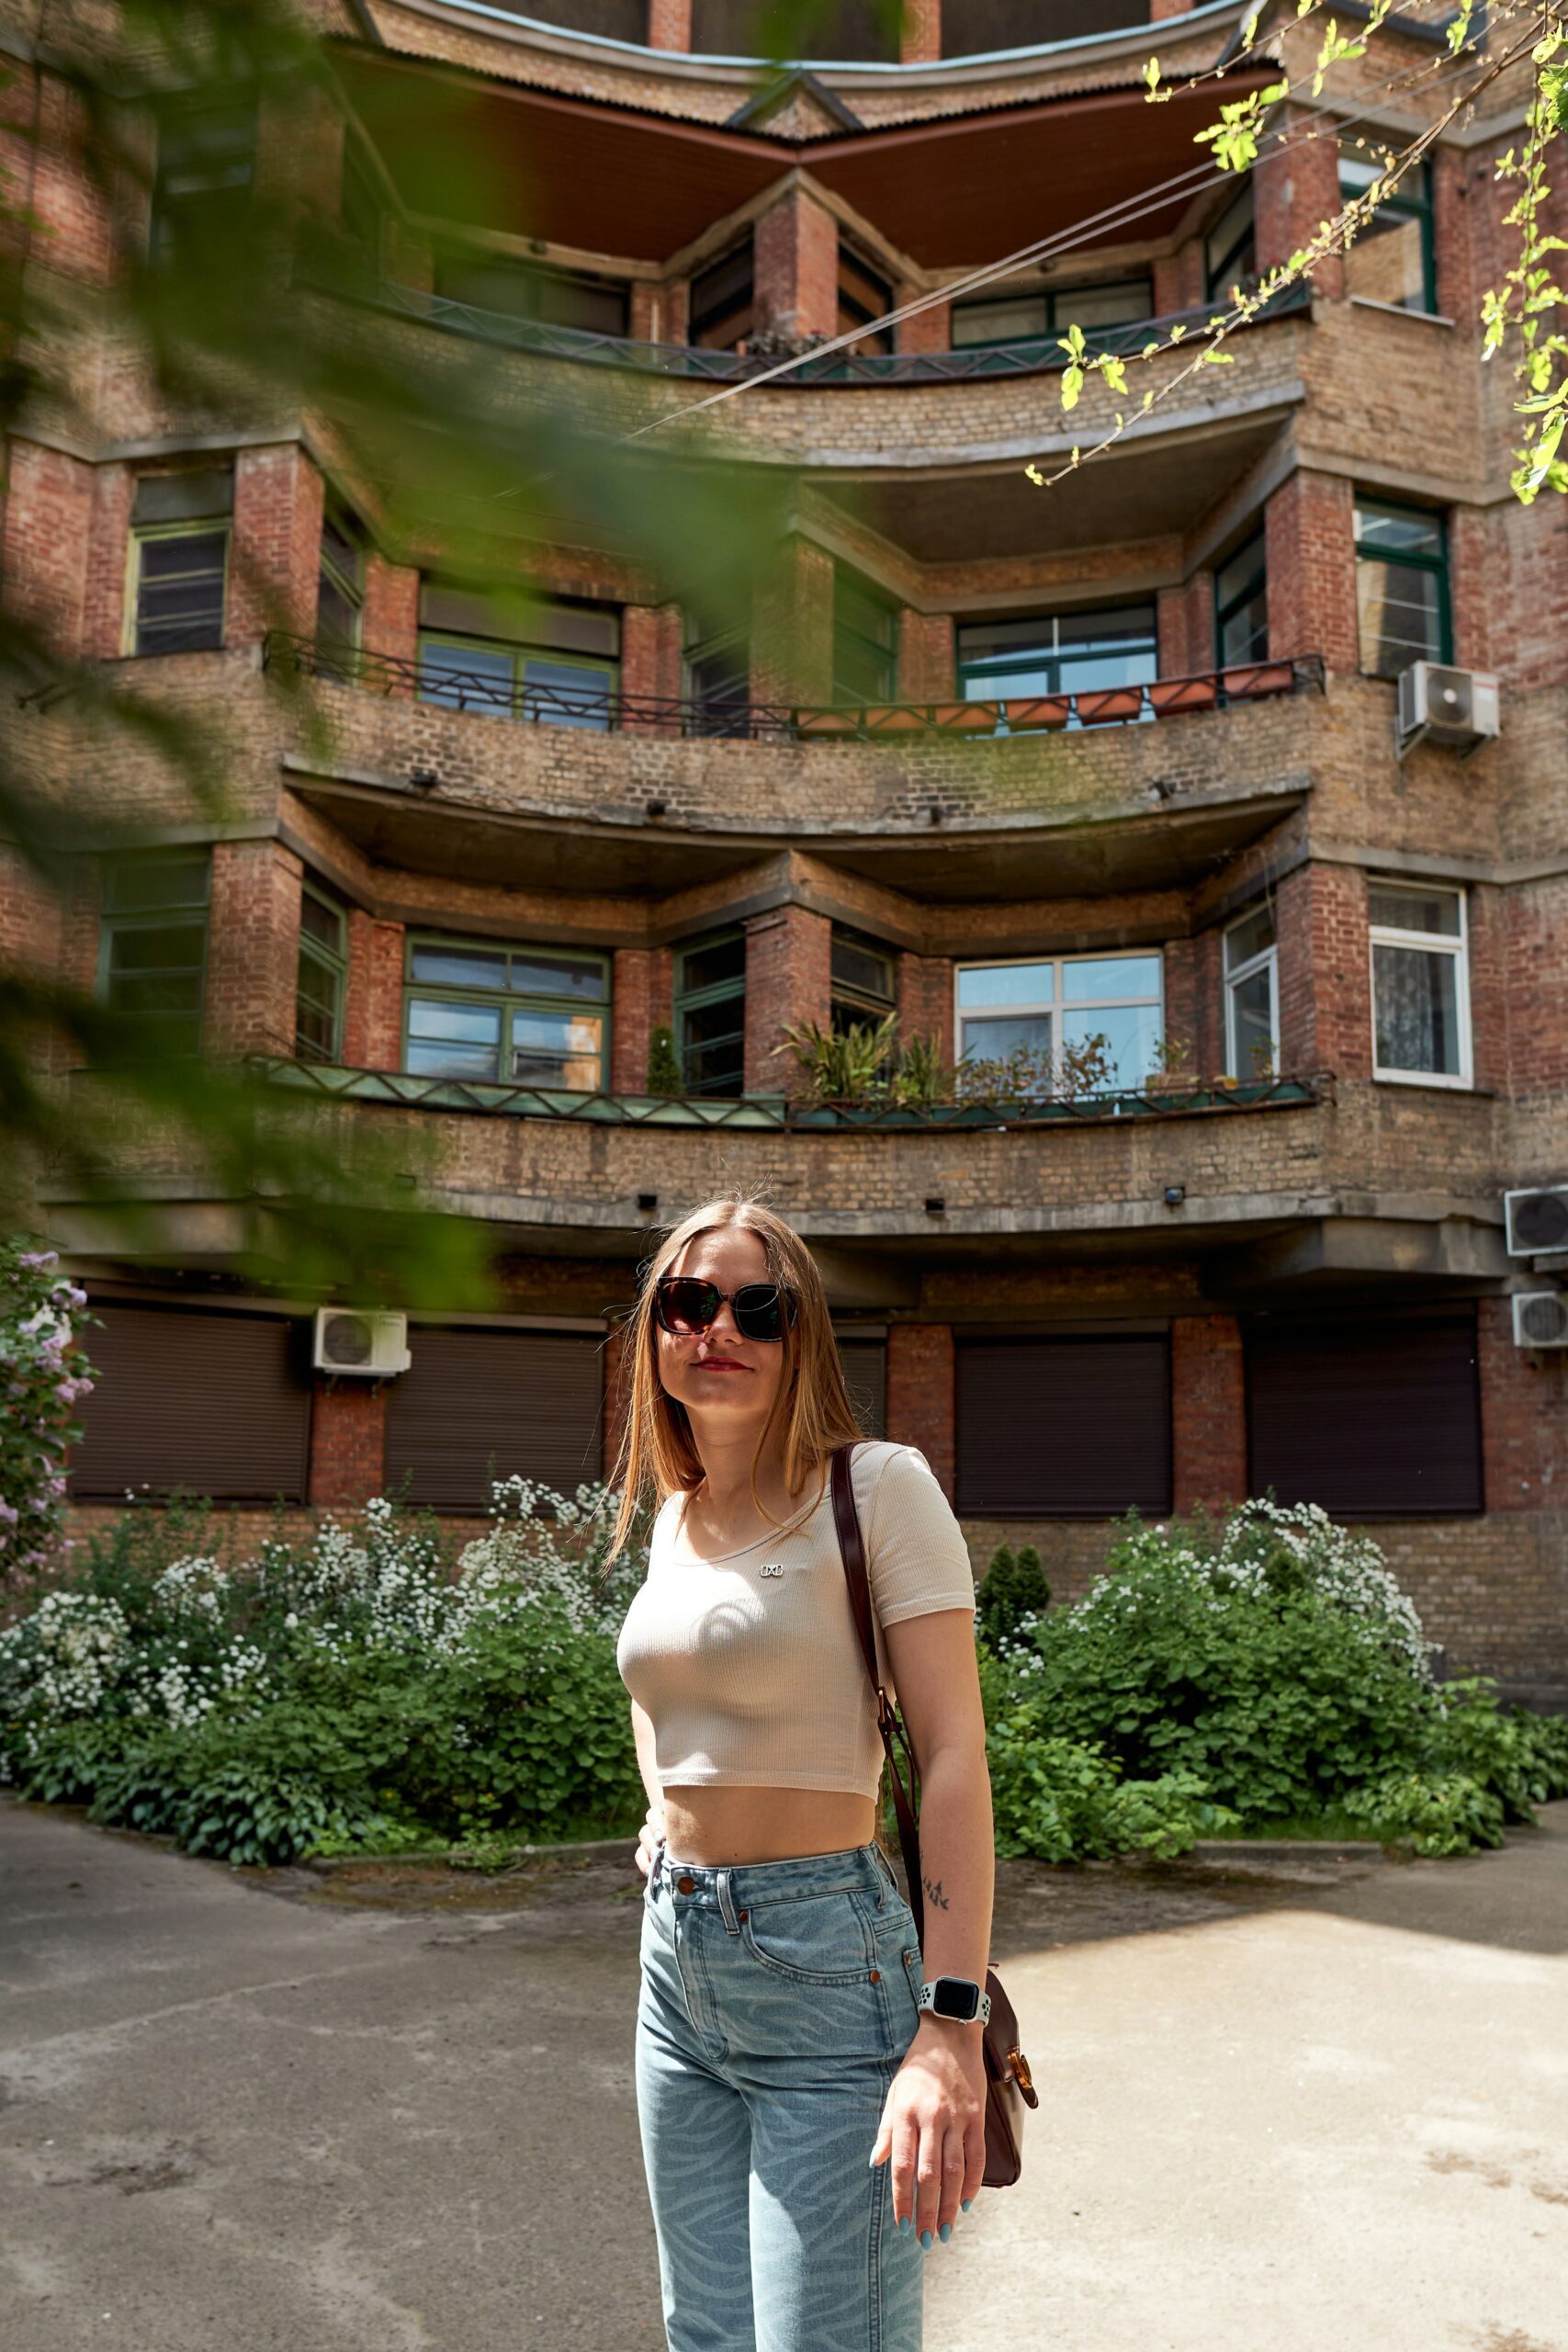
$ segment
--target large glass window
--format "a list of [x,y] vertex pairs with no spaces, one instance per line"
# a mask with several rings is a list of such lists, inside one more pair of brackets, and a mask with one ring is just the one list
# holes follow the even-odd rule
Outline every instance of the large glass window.
[[1076,322],[1090,339],[1098,331],[1146,321],[1154,314],[1153,280],[1145,276],[1109,282],[998,293],[953,306],[950,341],[953,348],[979,346],[991,347],[1058,336]]
[[975,1061],[1004,1060],[1020,1049],[1050,1067],[1059,1083],[1071,1057],[1098,1035],[1107,1039],[1111,1063],[1106,1084],[1136,1087],[1152,1070],[1162,1031],[1162,958],[1156,952],[960,965],[955,972],[955,1007],[958,1050]]
[[897,693],[897,615],[893,606],[867,583],[840,565],[835,571],[833,628],[834,700],[843,704],[871,705],[890,703]]
[[1226,1068],[1234,1075],[1247,1081],[1269,1076],[1278,1069],[1279,1045],[1277,955],[1276,930],[1272,907],[1264,905],[1247,915],[1226,931],[1224,943],[1226,1024]]
[[188,255],[218,254],[234,243],[249,203],[255,155],[256,119],[254,98],[248,94],[226,100],[176,98],[165,102],[159,110],[156,162],[149,234],[149,256],[155,265],[167,265],[177,249]]
[[613,607],[543,598],[509,610],[501,599],[483,592],[426,581],[421,589],[420,695],[423,700],[604,730],[610,726],[618,683],[619,613]]
[[750,695],[749,635],[743,629],[719,632],[689,647],[686,655],[687,694],[694,707],[688,718],[687,731],[694,735],[744,736],[749,732]]
[[365,585],[367,537],[356,517],[337,498],[329,496],[324,506],[320,556],[318,598],[318,636],[328,643],[355,648],[359,643]]
[[623,336],[626,334],[628,303],[626,286],[613,281],[542,269],[517,256],[455,248],[437,249],[434,257],[434,292],[439,298],[504,316],[610,336]]
[[744,1092],[744,1040],[746,942],[743,931],[732,928],[683,949],[677,957],[675,993],[676,1032],[685,1090],[689,1095],[737,1096]]
[[749,236],[746,241],[694,277],[690,283],[687,341],[691,346],[734,351],[751,332],[755,323],[753,243]]
[[1464,897],[1461,891],[1376,878],[1370,885],[1369,907],[1372,981],[1375,1076],[1383,1079],[1405,1079],[1464,1086],[1472,1082]]
[[1265,534],[1260,530],[1215,571],[1215,627],[1217,661],[1222,668],[1265,661],[1268,654],[1268,618]]
[[592,1091],[602,1088],[610,987],[608,957],[590,953],[412,934],[407,943],[404,1069],[413,1075],[513,1082],[544,1088]]
[[126,652],[141,655],[219,649],[223,645],[226,590],[233,492],[232,468],[223,467],[146,475],[139,479],[133,498],[124,646]]
[[128,853],[107,862],[104,874],[98,981],[101,999],[145,1034],[149,1054],[189,1054],[199,1050],[210,886],[210,854],[205,845]]
[[1234,287],[1243,286],[1257,274],[1254,191],[1249,176],[1233,196],[1204,240],[1205,300],[1210,302],[1228,298]]
[[297,979],[296,1056],[302,1060],[333,1064],[341,1058],[344,1004],[347,972],[347,927],[344,910],[326,893],[309,882],[302,891]]
[[958,631],[958,662],[962,694],[967,700],[988,700],[1064,694],[1149,683],[1158,676],[1156,606],[1149,604],[962,625]]
[[840,1034],[855,1024],[876,1024],[895,1008],[895,969],[892,953],[877,941],[848,927],[833,924],[830,944],[831,1009],[830,1026]]
[[[1427,313],[1436,311],[1436,274],[1430,167],[1425,160],[1404,173],[1395,187],[1382,199],[1345,255],[1345,287],[1352,296]],[[1342,204],[1360,197],[1383,175],[1384,160],[1342,144],[1338,161],[1338,184]]]
[[1427,510],[1364,499],[1357,501],[1355,518],[1360,665],[1364,673],[1393,679],[1416,661],[1450,662],[1452,655],[1445,533],[1442,516]]

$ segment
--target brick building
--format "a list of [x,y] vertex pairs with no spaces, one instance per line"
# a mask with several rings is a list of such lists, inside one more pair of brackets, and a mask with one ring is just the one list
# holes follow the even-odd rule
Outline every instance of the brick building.
[[[367,312],[411,353],[438,335],[624,431],[755,373],[759,358],[867,325],[863,339],[729,401],[677,447],[789,487],[751,605],[703,614],[604,544],[527,548],[528,613],[386,533],[351,451],[304,417],[225,428],[147,410],[131,370],[106,353],[89,432],[38,423],[12,440],[4,521],[5,594],[68,648],[231,724],[231,810],[201,823],[130,754],[102,786],[148,830],[142,855],[101,871],[87,840],[60,903],[7,888],[0,940],[144,1011],[172,1051],[205,1040],[406,1148],[430,1198],[492,1235],[505,1310],[412,1321],[409,1370],[378,1382],[310,1370],[314,1301],[244,1292],[231,1272],[248,1214],[138,1141],[161,1230],[111,1254],[87,1204],[46,1191],[38,1212],[106,1316],[73,1504],[88,1519],[135,1482],[197,1487],[235,1506],[348,1503],[400,1480],[444,1511],[479,1509],[489,1461],[570,1485],[597,1470],[614,1411],[613,1325],[652,1226],[728,1182],[761,1183],[817,1249],[870,1423],[927,1451],[984,1561],[1000,1540],[1038,1542],[1061,1595],[1082,1589],[1127,1507],[1156,1516],[1270,1487],[1374,1528],[1450,1659],[1548,1702],[1568,1702],[1568,1352],[1515,1343],[1515,1295],[1553,1290],[1568,1259],[1508,1253],[1504,1193],[1568,1182],[1568,514],[1510,496],[1510,380],[1481,367],[1475,308],[1506,251],[1493,164],[1517,134],[1517,79],[1449,123],[1381,229],[1245,330],[1098,461],[1040,492],[1022,475],[1090,442],[1118,403],[1096,378],[1069,420],[1057,397],[1066,324],[1136,351],[1151,320],[1202,322],[1231,285],[1286,256],[1371,173],[1369,144],[1443,116],[1454,84],[1440,31],[1407,16],[1274,127],[1247,183],[1194,171],[1215,84],[1151,109],[1140,80],[1154,37],[1134,0],[919,0],[896,57],[852,0],[810,60],[758,99],[744,0],[558,0],[529,17],[448,0],[362,0],[331,32],[342,112],[148,101],[154,218],[111,221],[92,190],[40,155],[31,267],[92,279],[119,238],[177,234],[181,203],[292,173],[363,247]],[[893,1012],[947,1055],[1043,1057],[1057,1091],[1030,1102],[884,1114],[795,1101],[780,1024]],[[483,220],[446,220],[408,127],[427,85],[482,148],[531,156]],[[1398,674],[1418,660],[1498,676],[1500,731],[1467,744],[1397,741]],[[1167,81],[1218,65],[1251,6],[1153,4]],[[84,755],[68,708],[29,713],[29,757],[58,776]],[[51,105],[47,42],[13,28],[19,104]],[[1031,240],[1060,250],[979,289],[948,289]],[[672,1030],[684,1093],[649,1093],[650,1046]],[[1264,9],[1268,57],[1299,68],[1293,8]]]

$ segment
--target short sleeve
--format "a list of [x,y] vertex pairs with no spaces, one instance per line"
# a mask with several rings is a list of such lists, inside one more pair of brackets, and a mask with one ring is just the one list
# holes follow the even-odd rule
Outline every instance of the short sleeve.
[[975,1607],[975,1584],[967,1545],[956,1517],[925,1456],[913,1446],[892,1447],[879,1473],[867,1518],[865,1546],[869,1578],[879,1623],[889,1624],[941,1610]]

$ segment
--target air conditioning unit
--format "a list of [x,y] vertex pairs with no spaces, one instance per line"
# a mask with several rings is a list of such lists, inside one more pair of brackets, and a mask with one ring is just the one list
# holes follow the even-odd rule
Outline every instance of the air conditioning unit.
[[1518,1294],[1513,1297],[1513,1333],[1516,1346],[1521,1349],[1568,1349],[1568,1294],[1555,1291]]
[[1568,1185],[1512,1190],[1504,1194],[1506,1253],[1515,1256],[1533,1256],[1568,1250]]
[[403,1312],[386,1310],[359,1310],[339,1307],[319,1307],[315,1314],[313,1366],[335,1374],[384,1378],[408,1370],[412,1360],[406,1342],[407,1318]]
[[1416,742],[1425,740],[1471,752],[1500,733],[1499,681],[1495,674],[1468,671],[1427,662],[1416,662],[1402,672],[1398,679],[1398,752],[1401,758]]

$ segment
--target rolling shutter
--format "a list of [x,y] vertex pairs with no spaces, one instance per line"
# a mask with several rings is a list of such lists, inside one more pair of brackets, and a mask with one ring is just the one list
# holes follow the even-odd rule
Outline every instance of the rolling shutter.
[[540,1481],[570,1497],[581,1483],[600,1478],[604,1341],[597,1334],[483,1329],[442,1329],[413,1325],[408,1330],[412,1367],[389,1384],[386,1448],[387,1490],[399,1494],[405,1471],[412,1474],[408,1496],[413,1504],[457,1511],[488,1511],[491,1479],[518,1475]]
[[217,1501],[303,1502],[307,1489],[310,1411],[310,1387],[292,1320],[280,1315],[228,1313],[90,1298],[104,1326],[86,1326],[80,1334],[97,1384],[77,1408],[85,1433],[69,1464],[69,1492],[75,1499],[122,1498],[127,1488],[162,1496],[176,1486]]
[[886,1348],[884,1338],[848,1335],[839,1338],[839,1350],[851,1402],[867,1436],[882,1440],[886,1435]]
[[1120,1514],[1134,1507],[1158,1515],[1171,1507],[1171,1453],[1168,1342],[1164,1333],[960,1341],[956,1351],[956,1481],[958,1510],[983,1516],[1053,1516],[1095,1518]]
[[1280,1503],[1314,1502],[1336,1517],[1424,1516],[1479,1512],[1483,1508],[1478,1365],[1473,1307],[1430,1315],[1354,1316],[1260,1320],[1247,1331],[1246,1345],[1252,1493],[1273,1488]]

